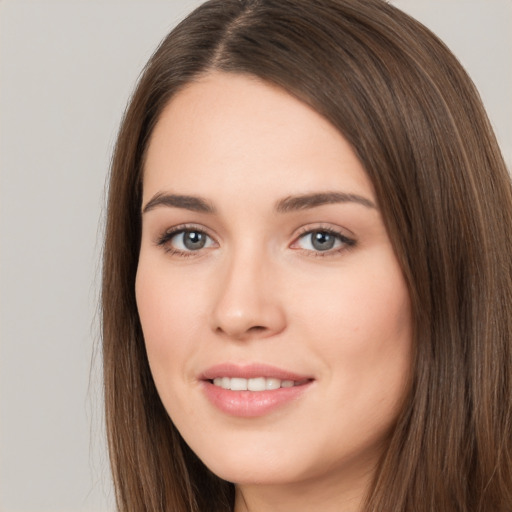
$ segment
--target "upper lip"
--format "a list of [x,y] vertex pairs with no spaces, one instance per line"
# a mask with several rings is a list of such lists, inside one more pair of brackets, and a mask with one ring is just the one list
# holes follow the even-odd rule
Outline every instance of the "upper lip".
[[219,377],[242,378],[250,379],[259,377],[272,378],[283,380],[303,381],[313,379],[310,376],[296,373],[288,370],[279,368],[271,365],[260,363],[244,364],[222,363],[210,367],[200,374],[199,380],[212,380]]

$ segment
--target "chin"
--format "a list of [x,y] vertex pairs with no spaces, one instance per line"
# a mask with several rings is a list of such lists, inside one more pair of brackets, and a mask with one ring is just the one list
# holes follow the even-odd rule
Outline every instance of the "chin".
[[224,480],[238,484],[277,484],[291,482],[303,478],[303,465],[307,457],[301,457],[288,449],[282,447],[282,443],[260,442],[253,440],[242,444],[234,442],[230,443],[212,443],[217,449],[212,449],[212,445],[206,446],[190,446],[193,450],[210,471]]
[[238,461],[224,460],[219,464],[211,464],[206,466],[216,475],[224,480],[240,485],[277,485],[290,483],[302,480],[300,472],[292,471],[291,464],[282,463],[274,465],[259,461]]

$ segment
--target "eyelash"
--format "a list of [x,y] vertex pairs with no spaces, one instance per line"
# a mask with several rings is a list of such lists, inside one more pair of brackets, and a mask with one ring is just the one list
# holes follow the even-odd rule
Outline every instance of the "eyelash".
[[178,225],[166,231],[161,235],[160,235],[156,241],[156,245],[162,247],[167,254],[183,257],[190,257],[195,256],[198,251],[183,251],[170,246],[169,242],[177,235],[188,232],[192,232],[204,235],[213,240],[213,237],[208,234],[204,229],[194,225],[187,224],[185,225]]
[[[311,235],[314,233],[325,233],[336,238],[342,245],[336,249],[331,249],[324,251],[318,251],[296,248],[293,250],[298,250],[312,257],[326,257],[333,256],[345,251],[352,249],[356,244],[355,240],[344,235],[339,231],[331,227],[323,226],[311,227],[307,226],[301,229],[291,245],[292,246],[307,235]],[[215,240],[203,228],[193,225],[178,225],[166,231],[156,239],[156,245],[162,247],[167,254],[174,255],[185,258],[195,256],[201,249],[194,251],[193,250],[183,251],[170,246],[169,242],[176,236],[188,232],[192,232],[204,235],[210,239]]]
[[341,242],[341,246],[337,248],[324,251],[314,251],[300,248],[296,249],[304,252],[307,256],[316,257],[326,257],[335,256],[341,253],[352,249],[357,243],[355,239],[348,237],[337,230],[329,226],[324,226],[320,225],[314,227],[306,226],[300,230],[292,245],[297,244],[299,240],[307,235],[311,235],[315,233],[325,233],[334,237]]

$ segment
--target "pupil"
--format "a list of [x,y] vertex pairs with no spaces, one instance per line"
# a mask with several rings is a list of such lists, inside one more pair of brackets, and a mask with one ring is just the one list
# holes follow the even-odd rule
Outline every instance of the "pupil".
[[334,236],[326,232],[320,231],[321,232],[316,232],[312,234],[312,244],[315,249],[321,251],[325,251],[330,249],[334,246],[335,240]]
[[199,232],[195,232],[191,231],[192,232],[185,232],[183,242],[186,248],[190,250],[195,250],[203,248],[206,240],[204,234]]

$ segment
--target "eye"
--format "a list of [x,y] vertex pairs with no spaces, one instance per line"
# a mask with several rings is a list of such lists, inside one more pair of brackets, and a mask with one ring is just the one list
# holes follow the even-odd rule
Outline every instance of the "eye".
[[165,233],[158,239],[157,244],[165,247],[169,252],[177,254],[190,253],[199,251],[203,249],[215,246],[214,240],[202,230],[193,228],[188,229],[176,228]]
[[301,235],[292,246],[292,248],[296,248],[317,253],[325,253],[338,252],[338,250],[342,250],[355,245],[355,240],[351,239],[336,231],[328,229],[318,229],[314,230],[310,230]]

